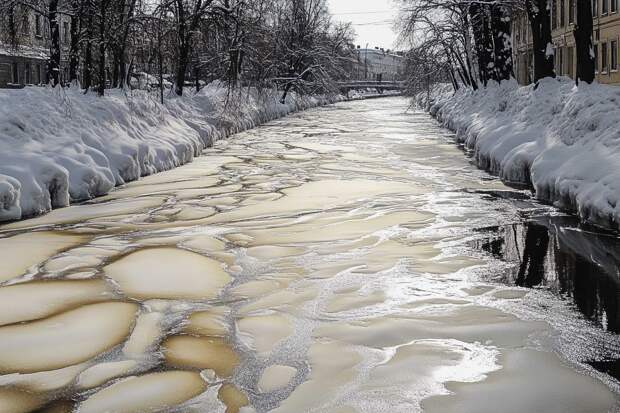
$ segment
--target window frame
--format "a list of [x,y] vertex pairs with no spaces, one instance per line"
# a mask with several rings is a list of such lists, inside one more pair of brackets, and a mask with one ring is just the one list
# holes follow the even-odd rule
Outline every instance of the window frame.
[[41,38],[39,37],[43,37],[42,21],[41,16],[40,14],[36,14],[35,17],[35,36]]

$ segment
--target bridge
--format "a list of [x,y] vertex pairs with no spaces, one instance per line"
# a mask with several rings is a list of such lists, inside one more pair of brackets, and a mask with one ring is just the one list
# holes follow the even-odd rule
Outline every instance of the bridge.
[[381,93],[382,91],[389,90],[404,90],[405,87],[404,82],[398,81],[378,81],[363,80],[359,81],[346,81],[338,82],[338,85],[341,91],[346,93],[351,90],[356,90],[372,88],[377,90]]
[[[405,89],[405,82],[401,81],[386,81],[364,80],[352,80],[348,81],[338,81],[337,85],[342,93],[346,93],[352,90],[375,89],[380,93],[387,90],[393,90],[400,91]],[[312,85],[314,83],[302,80],[298,77],[286,77],[277,77],[269,79],[276,84],[279,88],[283,88],[285,85],[298,82],[308,85]]]

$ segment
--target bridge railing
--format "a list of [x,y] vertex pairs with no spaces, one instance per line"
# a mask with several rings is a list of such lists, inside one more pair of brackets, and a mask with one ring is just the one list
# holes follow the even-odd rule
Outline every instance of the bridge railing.
[[[354,89],[369,88],[386,89],[399,90],[405,88],[405,82],[401,81],[387,81],[365,80],[351,80],[349,81],[339,81],[335,83],[342,89]],[[281,87],[291,82],[300,82],[309,85],[313,82],[303,81],[298,78],[282,76],[283,77],[276,77],[268,79],[279,87]]]
[[338,82],[339,87],[345,89],[351,89],[370,88],[383,89],[400,90],[405,88],[404,82],[398,81],[363,81],[344,81]]

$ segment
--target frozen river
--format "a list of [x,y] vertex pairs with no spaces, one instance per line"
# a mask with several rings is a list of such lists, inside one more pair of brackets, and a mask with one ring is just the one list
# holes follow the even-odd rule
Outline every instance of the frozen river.
[[620,245],[615,236],[594,233],[474,167],[448,134],[424,113],[407,111],[408,102],[400,97],[337,104],[293,115],[221,141],[191,164],[133,182],[91,203],[60,209],[41,217],[0,226],[0,412],[252,412],[406,413],[413,412],[604,412],[617,409],[620,366],[618,260]]

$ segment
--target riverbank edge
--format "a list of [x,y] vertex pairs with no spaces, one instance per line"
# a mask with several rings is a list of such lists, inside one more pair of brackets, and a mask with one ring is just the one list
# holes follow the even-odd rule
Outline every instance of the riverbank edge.
[[429,95],[425,93],[415,97],[416,106],[422,107],[444,127],[455,133],[456,143],[472,153],[472,158],[477,167],[497,176],[508,186],[532,190],[536,199],[578,217],[582,222],[599,228],[616,232],[620,229],[620,166],[620,146],[617,138],[620,134],[620,127],[604,119],[620,119],[620,105],[614,104],[619,94],[613,87],[598,84],[574,86],[574,82],[567,78],[543,79],[538,85],[519,86],[514,80],[475,91],[467,90],[454,91],[446,85],[439,87]]
[[[289,92],[285,103],[280,103],[281,92],[274,90],[239,89],[232,93],[224,86],[216,84],[207,86],[200,92],[166,99],[163,106],[151,95],[142,91],[131,92],[115,91],[102,98],[76,91],[32,88],[16,91],[0,91],[0,125],[5,126],[0,132],[0,223],[22,220],[45,214],[51,210],[94,199],[107,194],[117,187],[145,176],[179,167],[190,162],[216,141],[293,113],[339,102],[377,97],[372,94],[357,93],[350,97],[339,94],[316,96],[301,96]],[[45,114],[48,118],[42,125],[29,122],[35,113]],[[146,123],[146,127],[134,125]]]

